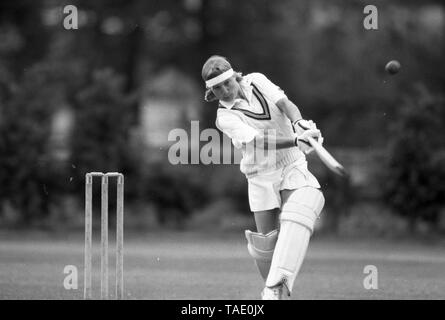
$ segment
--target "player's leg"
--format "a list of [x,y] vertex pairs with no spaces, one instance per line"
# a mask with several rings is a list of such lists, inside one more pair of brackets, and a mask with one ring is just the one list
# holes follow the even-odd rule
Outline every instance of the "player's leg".
[[257,233],[246,229],[245,234],[247,241],[247,246],[249,254],[253,257],[263,279],[266,280],[268,274],[273,253],[278,236],[278,227],[279,223],[278,219],[281,205],[281,199],[279,191],[282,170],[277,171],[255,177],[248,180],[249,206],[254,215],[257,228]]
[[256,222],[257,232],[253,232],[247,229],[245,233],[248,243],[248,250],[250,254],[254,259],[260,273],[264,280],[265,281],[268,275],[273,253],[278,236],[279,210],[278,208],[274,209],[254,212],[255,222]]
[[305,256],[311,234],[312,234],[315,223],[324,205],[324,199],[323,195],[319,189],[312,187],[303,187],[295,190],[283,190],[282,195],[283,203],[280,218],[280,232],[274,252],[269,273],[267,278],[265,291],[270,291],[278,289],[287,290],[289,295],[292,290],[294,282]]
[[277,229],[279,225],[279,215],[280,211],[279,207],[274,209],[254,212],[254,217],[257,230],[257,232],[264,234],[266,234],[272,231]]

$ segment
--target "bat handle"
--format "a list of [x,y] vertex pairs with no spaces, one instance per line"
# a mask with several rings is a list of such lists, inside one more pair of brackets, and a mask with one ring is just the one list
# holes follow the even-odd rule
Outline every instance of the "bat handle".
[[307,136],[307,139],[312,146],[317,145],[315,144],[319,144],[318,143],[314,138],[309,136],[308,138]]

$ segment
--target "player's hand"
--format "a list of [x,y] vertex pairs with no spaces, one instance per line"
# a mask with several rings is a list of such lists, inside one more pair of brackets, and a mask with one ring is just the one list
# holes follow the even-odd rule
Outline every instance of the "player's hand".
[[[311,120],[300,119],[300,120],[294,122],[293,125],[294,130],[297,135],[298,136],[302,135],[305,131],[310,130],[317,130],[317,127],[315,123]],[[320,133],[318,137],[314,138],[318,143],[323,144],[324,139]]]
[[311,153],[314,149],[308,140],[308,137],[313,137],[316,141],[320,136],[320,130],[316,129],[309,129],[304,131],[301,135],[296,135],[295,138],[295,144],[300,150],[306,154],[306,155]]
[[307,140],[307,136],[312,136],[318,143],[322,145],[324,140],[320,132],[317,128],[316,124],[311,120],[300,119],[300,120],[294,122],[293,127],[296,134],[296,144],[302,152],[306,154],[310,154],[314,149]]
[[301,119],[296,121],[292,123],[295,132],[299,135],[303,133],[304,131],[313,128],[311,129],[316,129],[316,127],[314,123],[310,120]]
[[302,134],[298,135],[297,134],[297,139],[300,140],[302,140],[309,143],[308,137],[311,137],[315,139],[316,140],[320,137],[321,133],[320,130],[316,129],[307,129],[309,130],[305,130]]

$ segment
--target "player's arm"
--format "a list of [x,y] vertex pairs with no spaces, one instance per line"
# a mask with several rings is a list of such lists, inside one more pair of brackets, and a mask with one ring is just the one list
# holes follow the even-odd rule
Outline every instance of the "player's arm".
[[[266,94],[287,117],[291,122],[295,133],[299,136],[308,130],[314,130],[318,131],[318,142],[322,144],[323,139],[314,122],[310,121],[304,120],[298,107],[288,99],[283,90],[282,90],[263,75],[259,73],[250,74],[254,77],[255,81]],[[305,139],[301,139],[301,144],[299,143],[300,149],[307,154],[313,150],[307,141],[307,145],[304,143]],[[277,141],[277,148],[284,147],[288,145],[290,141]]]
[[256,84],[260,87],[261,91],[265,93],[276,105],[291,121],[293,123],[303,118],[302,117],[299,108],[293,103],[289,100],[283,90],[272,82],[264,75],[260,73],[253,73],[251,74]]
[[254,140],[255,147],[268,150],[269,149],[281,149],[294,147],[296,146],[295,142],[295,138],[291,137],[278,137],[270,135],[264,134],[257,134],[257,135]]
[[276,102],[277,107],[290,119],[293,124],[298,121],[302,119],[302,116],[300,111],[298,107],[291,101],[286,97],[284,97]]
[[264,134],[258,133],[252,141],[255,145],[255,147],[263,149],[282,149],[294,147],[302,147],[301,143],[307,143],[307,137],[310,136],[314,138],[318,138],[321,132],[317,129],[309,129],[304,131],[301,135],[296,135],[293,137],[277,137],[273,135]]
[[266,149],[281,149],[295,147],[297,146],[296,136],[284,137],[280,136],[278,137],[263,130],[256,129],[243,122],[240,117],[226,111],[220,111],[215,125],[231,139],[235,147],[239,148],[242,146],[252,145],[257,148]]
[[[316,124],[311,120],[305,120],[302,118],[301,113],[297,106],[293,103],[287,98],[283,98],[276,102],[277,107],[290,119],[295,132],[297,135],[301,135],[306,131],[311,129],[313,130],[317,130]],[[312,146],[308,142],[301,138],[299,146],[302,151],[307,154],[311,153],[313,150]],[[315,138],[321,145],[324,139],[321,135]]]

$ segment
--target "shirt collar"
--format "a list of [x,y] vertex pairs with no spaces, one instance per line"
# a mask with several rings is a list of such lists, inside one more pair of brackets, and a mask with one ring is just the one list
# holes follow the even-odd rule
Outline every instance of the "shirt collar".
[[[252,95],[252,89],[251,82],[253,82],[249,79],[246,79],[246,77],[242,77],[244,78],[240,81],[240,85],[242,90],[246,96],[248,100],[249,104],[250,103]],[[237,104],[244,100],[239,98],[237,99],[236,99],[232,102],[226,102],[221,100],[220,99],[219,104],[228,109],[232,108]]]

